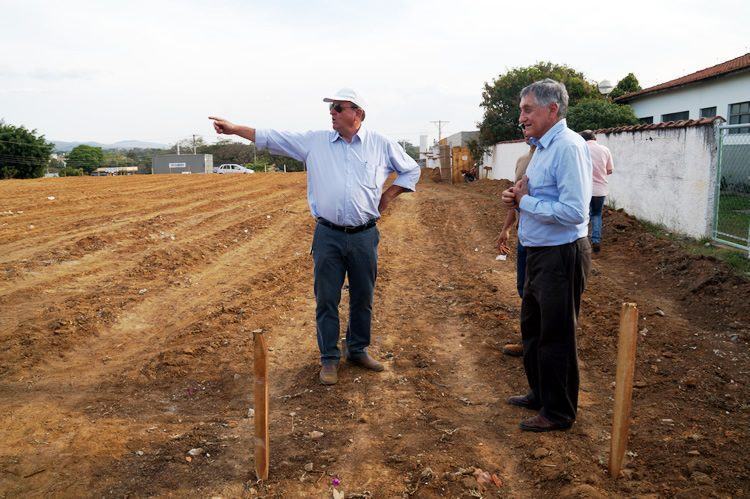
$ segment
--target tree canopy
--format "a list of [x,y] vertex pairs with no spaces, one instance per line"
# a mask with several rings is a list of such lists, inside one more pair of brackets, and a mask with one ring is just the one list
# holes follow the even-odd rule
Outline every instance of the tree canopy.
[[[536,81],[546,78],[551,78],[564,84],[568,92],[569,98],[567,119],[569,128],[579,131],[587,128],[594,129],[634,124],[637,120],[630,106],[615,104],[600,94],[595,83],[588,81],[582,73],[570,67],[549,62],[540,62],[532,66],[514,68],[499,76],[491,84],[485,83],[480,106],[484,108],[484,119],[478,124],[480,131],[480,145],[487,146],[505,140],[523,139],[523,134],[518,126],[519,112],[519,94],[524,87]],[[628,92],[635,88],[639,89],[637,78],[631,73],[620,81],[616,87]]]
[[570,67],[549,62],[539,62],[532,66],[512,69],[496,78],[491,84],[485,83],[480,106],[484,108],[484,118],[479,125],[480,133],[480,143],[484,145],[491,145],[500,141],[524,138],[518,126],[519,113],[519,94],[524,87],[536,81],[546,78],[551,78],[564,84],[569,94],[569,107],[575,105],[579,100],[589,97],[597,97],[599,93],[595,85],[585,79],[583,74]]
[[22,126],[18,127],[0,122],[0,178],[37,178],[43,176],[51,155],[55,145],[47,142],[43,135],[38,135],[36,130],[29,130]]
[[403,139],[398,141],[402,146],[407,154],[411,157],[416,161],[420,160],[419,159],[419,148],[407,140]]
[[619,81],[612,91],[609,96],[612,100],[626,94],[642,90],[642,89],[636,77],[633,73],[629,73],[629,74]]
[[634,125],[640,123],[631,106],[616,104],[607,99],[596,99],[590,98],[581,101],[574,106],[569,108],[567,115],[567,123],[568,127],[576,131],[580,131],[588,129],[593,130],[618,126],[629,125]]
[[87,145],[78,145],[69,154],[67,158],[67,166],[71,168],[81,168],[85,173],[89,174],[104,164],[105,156],[103,151],[100,147],[96,147]]

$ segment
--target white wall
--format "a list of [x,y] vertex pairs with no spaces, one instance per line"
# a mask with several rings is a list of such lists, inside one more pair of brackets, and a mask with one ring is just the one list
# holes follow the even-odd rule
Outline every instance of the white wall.
[[653,123],[662,122],[662,115],[676,112],[689,111],[689,119],[700,119],[700,109],[716,106],[717,114],[729,121],[729,108],[730,104],[750,101],[750,71],[742,74],[728,76],[675,89],[666,90],[662,92],[636,99],[628,103],[633,107],[636,116],[640,118],[653,116]]
[[639,218],[663,225],[674,231],[697,238],[710,236],[713,219],[717,162],[716,136],[714,126],[700,126],[597,135],[597,141],[611,149],[616,170],[609,178],[609,190],[608,203]]
[[[484,166],[491,166],[493,170],[490,170],[487,178],[496,180],[505,179],[514,181],[515,177],[515,168],[517,159],[523,155],[528,154],[529,146],[523,141],[515,141],[513,142],[505,142],[497,144],[491,147],[489,153],[484,156]],[[482,175],[484,175],[484,171],[481,171]]]
[[[709,125],[694,127],[672,128],[596,135],[598,142],[611,150],[615,168],[614,173],[609,178],[609,194],[607,202],[641,219],[663,225],[673,231],[697,238],[710,236],[713,216],[717,159],[715,127]],[[528,150],[528,146],[523,142],[495,144],[487,164],[493,166],[490,179],[513,179],[516,159]]]

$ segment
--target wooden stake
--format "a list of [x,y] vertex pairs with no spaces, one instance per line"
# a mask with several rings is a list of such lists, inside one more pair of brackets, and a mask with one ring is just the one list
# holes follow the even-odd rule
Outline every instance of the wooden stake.
[[619,477],[627,446],[631,410],[636,348],[638,317],[638,311],[635,303],[623,303],[621,311],[618,345],[615,399],[609,463],[609,474],[615,478]]
[[267,480],[269,475],[269,456],[270,458],[268,423],[268,416],[267,351],[265,337],[262,331],[253,333],[254,347],[254,388],[255,452],[255,467],[257,478],[261,480]]

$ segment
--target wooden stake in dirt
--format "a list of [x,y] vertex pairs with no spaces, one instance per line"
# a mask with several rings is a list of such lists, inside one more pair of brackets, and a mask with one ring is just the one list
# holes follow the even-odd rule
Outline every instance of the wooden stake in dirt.
[[269,475],[269,456],[270,458],[268,423],[268,417],[267,350],[265,337],[262,331],[253,331],[254,347],[254,396],[255,444],[255,467],[257,478],[261,480],[267,480]]
[[614,412],[609,464],[609,474],[615,478],[619,476],[626,451],[630,420],[630,413],[631,409],[637,335],[638,311],[635,303],[623,303],[621,311],[618,346]]

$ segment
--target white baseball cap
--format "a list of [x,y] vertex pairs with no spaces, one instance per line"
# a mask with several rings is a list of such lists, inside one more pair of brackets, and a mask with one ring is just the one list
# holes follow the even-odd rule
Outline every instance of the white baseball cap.
[[348,101],[361,108],[364,110],[366,105],[364,98],[360,95],[354,90],[350,88],[342,88],[336,92],[332,97],[326,97],[322,100],[325,102],[344,101]]

